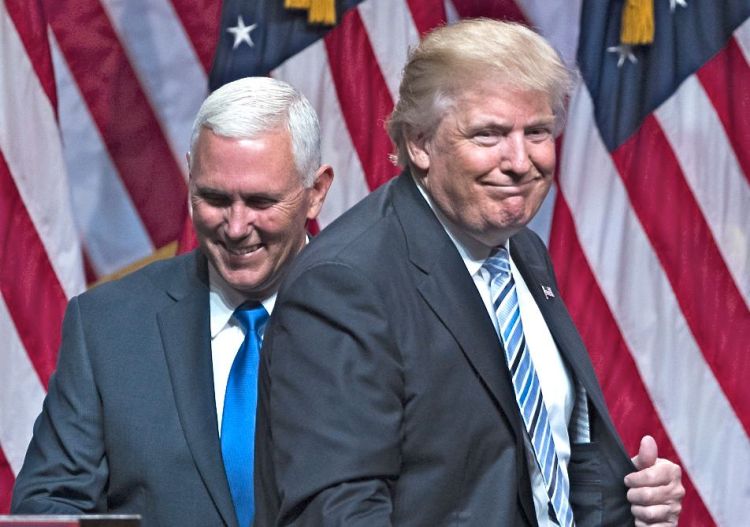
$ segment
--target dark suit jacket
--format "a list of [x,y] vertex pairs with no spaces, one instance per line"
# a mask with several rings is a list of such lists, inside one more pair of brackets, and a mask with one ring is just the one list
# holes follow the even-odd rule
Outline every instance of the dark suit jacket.
[[66,314],[57,370],[52,377],[43,410],[34,427],[34,435],[14,489],[12,511],[16,513],[52,513],[71,514],[101,512],[143,514],[143,526],[238,526],[224,470],[217,428],[210,341],[207,261],[197,252],[152,265],[121,280],[100,286],[70,301]]
[[[264,341],[256,435],[256,520],[258,525],[340,526],[536,525],[523,442],[523,424],[499,341],[480,296],[458,252],[407,173],[377,190],[322,232],[298,258],[283,285]],[[632,523],[622,478],[633,469],[612,424],[587,353],[560,298],[546,247],[531,231],[523,230],[511,239],[512,254],[538,304],[561,353],[575,377],[583,383],[590,396],[594,444],[574,445],[570,469],[573,507],[578,525],[627,525]],[[551,286],[555,298],[546,299],[540,285]]]

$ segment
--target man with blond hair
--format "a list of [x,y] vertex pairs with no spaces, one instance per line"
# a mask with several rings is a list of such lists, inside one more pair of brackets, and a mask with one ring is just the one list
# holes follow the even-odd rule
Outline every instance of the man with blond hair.
[[256,490],[259,525],[330,526],[472,526],[676,524],[683,493],[679,466],[656,458],[655,444],[647,437],[632,464],[612,423],[587,352],[561,300],[546,247],[526,226],[539,208],[551,185],[555,163],[555,137],[561,128],[572,77],[544,39],[523,26],[488,20],[469,20],[433,31],[413,52],[405,68],[398,103],[387,126],[405,173],[363,200],[325,230],[295,262],[281,290],[262,357],[256,448]]

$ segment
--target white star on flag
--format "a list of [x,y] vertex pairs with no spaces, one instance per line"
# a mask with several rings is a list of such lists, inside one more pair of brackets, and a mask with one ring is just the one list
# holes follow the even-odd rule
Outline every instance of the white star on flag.
[[624,44],[623,45],[613,46],[607,48],[608,52],[618,54],[618,61],[617,65],[620,69],[624,64],[627,59],[629,61],[635,65],[638,61],[633,51],[633,46]]
[[678,5],[684,8],[688,7],[687,6],[686,0],[670,0],[670,8],[673,13]]
[[253,24],[249,26],[246,26],[241,15],[239,15],[237,25],[233,27],[230,27],[226,30],[234,35],[233,49],[235,49],[245,41],[249,47],[253,47],[254,45],[250,35],[251,31],[257,27],[257,24]]

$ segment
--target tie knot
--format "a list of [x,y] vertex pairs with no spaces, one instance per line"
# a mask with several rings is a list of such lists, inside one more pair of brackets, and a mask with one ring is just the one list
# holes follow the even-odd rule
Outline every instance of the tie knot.
[[269,317],[269,314],[260,302],[245,302],[238,307],[234,313],[235,318],[243,327],[246,333],[253,332],[260,334],[262,329]]
[[482,266],[489,272],[491,282],[498,278],[504,278],[510,276],[511,272],[510,262],[508,252],[505,247],[499,247],[491,252]]

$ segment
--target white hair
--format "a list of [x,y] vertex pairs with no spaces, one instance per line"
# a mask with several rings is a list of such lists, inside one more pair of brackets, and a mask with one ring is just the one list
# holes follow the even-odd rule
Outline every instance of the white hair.
[[[298,91],[287,83],[268,77],[247,77],[226,84],[213,92],[205,99],[194,121],[189,150],[194,151],[201,130],[205,127],[221,137],[251,139],[269,132],[285,129],[290,133],[294,162],[304,186],[309,188],[314,183],[314,176],[321,163],[319,122],[314,109],[307,99]],[[192,170],[193,156],[189,155],[189,165]]]

